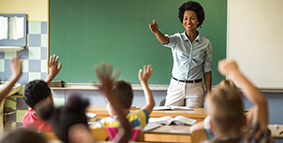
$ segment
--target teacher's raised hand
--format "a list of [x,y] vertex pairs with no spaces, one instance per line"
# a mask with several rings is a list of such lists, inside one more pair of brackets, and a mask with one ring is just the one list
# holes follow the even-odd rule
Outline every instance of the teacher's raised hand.
[[159,28],[158,25],[155,20],[153,20],[153,24],[149,24],[149,27],[152,33],[156,33],[160,30],[157,29]]

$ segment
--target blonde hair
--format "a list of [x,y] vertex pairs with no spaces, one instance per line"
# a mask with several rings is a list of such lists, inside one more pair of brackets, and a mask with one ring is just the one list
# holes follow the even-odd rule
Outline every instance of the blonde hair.
[[211,117],[211,120],[217,132],[224,133],[225,133],[229,132],[233,130],[236,131],[240,130],[241,127],[243,123],[243,107],[240,93],[234,83],[230,80],[224,80],[219,84],[217,85],[216,89],[212,91],[212,92],[208,97],[208,111]]

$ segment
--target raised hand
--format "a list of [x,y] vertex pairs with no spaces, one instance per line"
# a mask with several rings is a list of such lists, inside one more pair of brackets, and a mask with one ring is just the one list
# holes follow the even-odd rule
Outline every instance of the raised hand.
[[58,66],[58,64],[59,56],[57,56],[54,54],[55,55],[51,55],[49,60],[48,58],[47,60],[47,64],[49,69],[49,75],[47,77],[46,82],[49,84],[56,76],[60,71],[62,66],[61,62]]
[[140,69],[139,72],[139,80],[142,82],[147,82],[150,77],[151,77],[153,70],[152,66],[150,65],[146,66],[146,65],[143,66],[144,70]]
[[235,61],[233,60],[228,60],[224,59],[224,60],[219,61],[218,65],[218,69],[221,74],[226,75],[230,75],[231,73],[239,71],[238,67]]
[[11,59],[11,69],[13,76],[17,77],[17,78],[21,76],[22,72],[22,61],[20,60],[20,56],[18,56]]
[[160,30],[157,29],[159,28],[158,25],[155,20],[153,20],[153,24],[149,24],[149,27],[152,33],[156,33]]
[[105,93],[105,96],[108,96],[113,94],[108,94],[112,92],[113,84],[115,80],[116,80],[120,73],[118,70],[115,70],[112,77],[112,65],[110,64],[106,64],[105,62],[101,62],[100,65],[95,65],[94,69],[96,73],[97,77],[100,81],[101,83],[100,87],[99,87],[102,92]]

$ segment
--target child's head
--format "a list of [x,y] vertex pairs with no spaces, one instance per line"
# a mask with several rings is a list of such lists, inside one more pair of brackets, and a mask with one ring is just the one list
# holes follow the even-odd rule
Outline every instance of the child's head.
[[[132,105],[133,93],[132,89],[131,84],[122,80],[120,81],[115,82],[113,87],[113,91],[119,101],[124,109],[129,109],[131,106]],[[114,115],[113,108],[109,103],[107,106],[107,109],[110,115],[112,116]]]
[[244,121],[243,107],[241,97],[239,92],[237,88],[231,80],[224,80],[218,85],[217,85],[216,89],[212,91],[212,92],[208,97],[208,110],[211,117],[211,122],[213,127],[216,131],[217,133],[221,133],[223,134],[232,132],[236,132],[239,133]]
[[49,98],[52,102],[52,94],[50,89],[48,85],[45,81],[41,80],[35,80],[30,82],[25,86],[24,95],[24,99],[27,105],[29,105],[33,110],[34,108],[34,106],[41,101],[46,99]]
[[4,135],[5,136],[1,139],[0,143],[47,143],[47,141],[39,134],[34,131],[27,129],[18,129],[13,131],[12,131]]
[[179,11],[178,16],[181,23],[183,23],[183,19],[185,11],[187,10],[191,10],[195,12],[197,16],[197,18],[199,22],[200,23],[196,26],[199,27],[202,25],[202,24],[205,18],[205,16],[203,8],[198,2],[193,1],[189,1],[185,3],[184,3],[179,7]]
[[87,129],[88,129],[87,120],[85,113],[86,108],[89,104],[88,100],[84,100],[82,99],[78,96],[71,96],[65,106],[62,106],[58,108],[54,108],[53,104],[49,102],[41,102],[40,104],[36,105],[36,111],[38,116],[43,120],[48,121],[51,125],[53,130],[59,139],[66,143],[70,142],[69,141],[69,134],[68,134],[70,127],[74,125],[79,124]]

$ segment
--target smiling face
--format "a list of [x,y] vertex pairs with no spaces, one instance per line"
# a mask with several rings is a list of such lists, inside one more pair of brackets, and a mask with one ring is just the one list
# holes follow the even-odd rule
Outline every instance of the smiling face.
[[190,32],[189,31],[191,32],[196,31],[197,27],[197,26],[199,23],[197,16],[195,12],[191,10],[187,10],[184,12],[183,21],[183,25],[186,30],[186,31]]

